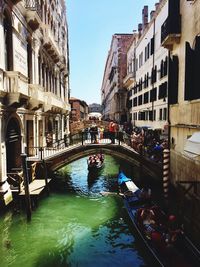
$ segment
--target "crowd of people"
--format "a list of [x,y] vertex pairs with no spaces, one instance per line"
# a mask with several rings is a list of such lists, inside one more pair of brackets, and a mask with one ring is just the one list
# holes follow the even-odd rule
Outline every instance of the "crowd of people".
[[161,162],[163,157],[163,150],[168,147],[168,142],[167,138],[161,138],[161,132],[157,130],[150,129],[146,127],[133,127],[131,123],[126,122],[123,124],[118,124],[114,120],[110,120],[107,128],[102,127],[104,126],[97,127],[97,125],[93,122],[90,128],[86,128],[85,131],[87,134],[87,139],[91,139],[91,143],[95,144],[96,143],[103,139],[110,139],[110,141],[113,145],[115,143],[115,139],[118,138],[119,140],[124,142],[133,148],[137,152],[147,157],[156,162]]
[[134,150],[143,155],[157,162],[163,161],[162,160],[163,150],[168,147],[168,140],[166,139],[161,139],[159,134],[157,130],[147,129],[139,129],[137,128],[133,130],[131,135],[130,136],[130,145]]
[[183,230],[178,226],[178,222],[175,216],[175,215],[172,214],[165,218],[158,207],[154,206],[155,207],[147,208],[142,208],[138,210],[138,222],[141,223],[147,238],[152,240],[155,241],[163,241],[168,246],[174,243],[177,239],[179,235],[183,233]]
[[100,153],[98,154],[96,154],[89,156],[87,163],[88,161],[88,167],[102,166],[101,165],[103,164],[104,160],[104,155]]

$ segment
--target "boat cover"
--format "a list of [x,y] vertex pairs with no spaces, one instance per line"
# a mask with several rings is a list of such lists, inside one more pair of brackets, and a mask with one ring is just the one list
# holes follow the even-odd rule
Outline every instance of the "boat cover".
[[118,175],[118,184],[121,185],[126,182],[131,181],[131,179],[127,177],[126,176],[121,170]]

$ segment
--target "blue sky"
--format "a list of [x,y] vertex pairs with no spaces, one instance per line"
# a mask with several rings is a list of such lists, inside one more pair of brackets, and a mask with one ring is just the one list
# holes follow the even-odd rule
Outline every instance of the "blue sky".
[[87,102],[87,104],[97,103],[101,103],[101,95],[100,93],[104,69],[113,33],[130,33],[135,29],[137,29],[137,25],[142,22],[142,10],[144,5],[149,5],[149,12],[154,9],[155,0],[67,0],[67,15],[69,31],[70,66],[70,82],[71,96],[78,98]]

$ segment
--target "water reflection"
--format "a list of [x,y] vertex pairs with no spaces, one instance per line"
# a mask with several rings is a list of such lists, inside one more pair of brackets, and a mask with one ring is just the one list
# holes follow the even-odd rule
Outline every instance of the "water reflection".
[[117,182],[116,177],[119,168],[120,162],[110,156],[106,156],[106,163],[103,169],[94,175],[88,174],[86,157],[64,167],[55,174],[56,178],[52,184],[50,197],[40,200],[38,208],[33,214],[31,223],[27,224],[26,217],[23,213],[14,216],[10,212],[0,219],[0,238],[2,241],[2,246],[0,246],[0,253],[2,260],[0,263],[0,267],[19,267],[23,266],[30,267],[73,267],[77,266],[86,267],[92,267],[96,266],[100,267],[113,266],[125,267],[134,266],[156,266],[149,264],[148,259],[153,260],[145,252],[143,244],[137,240],[130,230],[124,215],[123,204],[119,196],[114,195],[102,196],[100,192],[105,191],[116,192],[117,188]]

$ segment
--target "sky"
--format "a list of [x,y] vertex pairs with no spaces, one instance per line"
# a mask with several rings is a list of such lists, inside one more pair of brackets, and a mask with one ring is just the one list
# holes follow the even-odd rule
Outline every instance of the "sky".
[[87,104],[97,103],[101,104],[101,87],[105,65],[113,34],[118,33],[131,33],[135,30],[137,30],[138,24],[142,22],[142,10],[145,4],[149,6],[149,12],[154,9],[156,0],[66,0],[67,10],[67,16],[69,35],[69,49],[70,71],[70,96],[86,101]]

